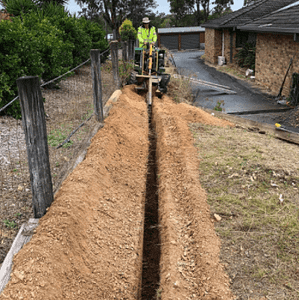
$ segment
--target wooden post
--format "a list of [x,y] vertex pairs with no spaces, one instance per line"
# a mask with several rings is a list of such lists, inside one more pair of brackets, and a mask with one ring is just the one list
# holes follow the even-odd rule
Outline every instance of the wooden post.
[[129,39],[128,42],[128,60],[131,60],[132,58],[132,39]]
[[124,61],[128,61],[128,43],[127,41],[123,41],[122,44],[122,60]]
[[90,51],[91,63],[91,68],[93,87],[93,96],[94,110],[96,117],[97,121],[102,122],[103,122],[104,119],[103,114],[102,91],[101,72],[100,51],[101,50],[93,49]]
[[22,117],[22,122],[26,140],[28,160],[32,193],[33,199],[34,218],[41,218],[46,213],[46,209],[50,206],[54,199],[53,194],[49,157],[45,116],[42,94],[41,93],[39,79],[37,76],[28,76],[17,79],[17,83],[21,107]]
[[114,40],[113,42],[112,40],[110,45],[111,51],[111,56],[112,64],[113,74],[114,82],[116,86],[117,89],[120,88],[119,70],[118,63],[118,41]]
[[135,54],[135,41],[134,39],[130,39],[129,42],[129,60],[134,60]]

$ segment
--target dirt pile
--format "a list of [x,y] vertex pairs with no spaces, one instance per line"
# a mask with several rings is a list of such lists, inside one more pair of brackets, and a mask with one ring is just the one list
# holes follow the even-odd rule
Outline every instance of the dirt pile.
[[136,299],[139,292],[140,283],[143,224],[143,209],[144,203],[148,148],[148,129],[147,108],[143,99],[127,88],[114,106],[105,122],[105,127],[99,131],[93,140],[85,160],[79,165],[63,184],[46,216],[40,220],[40,224],[30,243],[25,246],[15,258],[11,279],[3,293],[1,294],[0,299]]
[[[155,266],[159,269],[156,273],[156,283],[145,283],[156,292],[155,299],[233,299],[228,286],[228,278],[219,262],[219,240],[215,233],[205,192],[200,185],[198,168],[199,162],[193,139],[187,124],[192,122],[223,126],[233,126],[228,121],[220,120],[197,108],[182,104],[174,104],[172,100],[165,96],[161,99],[155,98],[153,108],[151,130],[149,135],[147,107],[144,99],[133,92],[133,87],[126,87],[118,102],[114,105],[104,127],[94,137],[85,159],[64,182],[46,216],[40,220],[40,224],[30,243],[25,246],[15,258],[11,280],[4,291],[0,296],[0,300],[9,299],[141,299],[148,299],[145,290],[141,291],[141,279],[152,272],[154,255],[148,255],[142,272],[143,239],[150,241],[145,251],[158,246],[151,241],[153,227],[160,229],[160,253]],[[143,235],[144,215],[147,203],[153,201],[158,192],[157,202],[158,224],[145,226],[148,234]],[[150,147],[150,151],[154,151],[151,162],[149,156],[149,136],[157,146]],[[151,194],[149,182],[157,187]],[[153,220],[155,213],[145,217]],[[149,176],[148,172],[154,172],[156,176]],[[153,170],[146,164],[153,165]]]
[[199,109],[183,104],[175,105],[169,98],[165,97],[161,101],[155,99],[153,111],[153,119],[157,134],[157,150],[159,193],[162,250],[161,257],[161,282],[160,287],[161,299],[229,299],[233,298],[228,286],[229,280],[222,267],[219,263],[219,254],[220,242],[215,233],[213,224],[210,215],[209,207],[206,201],[206,195],[199,182],[199,174],[198,170],[199,164],[197,152],[193,145],[193,138],[188,127],[189,122],[194,122],[225,126],[233,124],[217,119]]

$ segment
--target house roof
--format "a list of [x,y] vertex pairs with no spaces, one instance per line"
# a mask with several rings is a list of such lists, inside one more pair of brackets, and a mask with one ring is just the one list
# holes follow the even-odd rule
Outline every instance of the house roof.
[[203,27],[219,29],[222,28],[228,28],[240,26],[244,25],[256,19],[260,18],[269,14],[297,1],[298,0],[258,0],[253,3],[238,10],[229,14],[223,16],[217,19],[212,20],[202,25]]
[[279,10],[264,17],[249,23],[243,26],[238,26],[238,29],[249,31],[261,32],[290,33],[299,33],[299,1],[296,1],[298,5],[294,6],[288,7]]
[[158,28],[158,33],[162,34],[173,33],[187,33],[200,32],[204,32],[205,30],[206,29],[200,26],[196,26],[194,27],[181,27],[163,28]]

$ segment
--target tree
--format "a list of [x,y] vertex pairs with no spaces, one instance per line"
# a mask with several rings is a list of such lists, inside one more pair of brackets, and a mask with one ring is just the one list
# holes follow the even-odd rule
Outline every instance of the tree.
[[157,6],[155,0],[143,0],[145,1],[139,0],[131,0],[129,1],[130,7],[128,17],[132,22],[134,27],[137,28],[141,25],[142,18],[148,16],[152,22],[153,18],[153,13],[151,9],[155,9]]
[[127,19],[126,18],[120,27],[119,26],[119,31],[121,38],[123,41],[127,41],[131,39],[136,39],[137,35],[137,33],[134,27],[133,26],[131,21]]
[[207,21],[210,14],[211,13],[210,8],[210,0],[201,0],[202,8],[203,6],[204,16],[204,22],[206,22]]
[[5,8],[8,13],[13,15],[15,16],[19,16],[22,14],[26,14],[35,11],[37,12],[41,10],[41,8],[45,8],[49,6],[53,6],[51,7],[58,6],[63,7],[63,5],[67,4],[69,0],[0,0],[1,5]]
[[0,2],[2,3],[2,4],[5,8],[7,12],[8,13],[12,15],[17,16],[21,15],[23,13],[28,13],[37,8],[37,6],[35,2],[31,0],[4,0]]
[[216,5],[214,9],[214,12],[220,16],[225,10],[230,9],[230,5],[233,5],[234,3],[234,1],[232,0],[214,0],[216,1],[212,3]]
[[157,28],[166,27],[161,24],[163,24],[165,25],[164,21],[165,21],[166,17],[167,18],[165,13],[160,13],[157,11],[156,13],[152,12],[149,14],[148,15],[149,18],[151,22],[151,25],[155,26]]
[[196,7],[195,13],[198,27],[199,26],[201,25],[201,12],[200,10],[201,0],[195,0],[195,9]]
[[80,6],[87,5],[86,9],[81,11],[87,14],[91,12],[94,14],[101,14],[104,19],[109,27],[117,32],[119,27],[126,18],[131,19],[135,28],[136,28],[141,21],[144,16],[150,13],[150,8],[156,8],[156,1],[154,0],[97,0],[75,0]]
[[174,25],[176,26],[180,26],[180,23],[187,14],[191,14],[193,10],[194,2],[194,0],[185,0],[187,1],[181,0],[167,0],[170,4],[170,11],[174,16]]
[[167,28],[171,27],[171,20],[170,16],[167,16],[163,21],[160,26],[162,28]]

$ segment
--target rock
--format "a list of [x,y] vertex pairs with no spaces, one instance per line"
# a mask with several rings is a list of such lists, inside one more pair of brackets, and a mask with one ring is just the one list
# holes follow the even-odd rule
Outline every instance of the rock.
[[214,214],[214,216],[215,220],[219,222],[219,220],[220,222],[222,218],[217,214]]
[[23,280],[24,278],[25,277],[23,272],[21,272],[15,271],[14,274],[18,279]]

